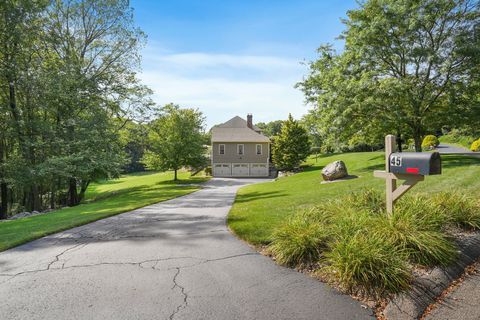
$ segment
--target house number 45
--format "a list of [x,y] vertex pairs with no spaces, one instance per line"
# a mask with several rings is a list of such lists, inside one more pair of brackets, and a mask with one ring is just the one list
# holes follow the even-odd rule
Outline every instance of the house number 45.
[[400,167],[402,166],[402,157],[398,156],[394,156],[390,157],[390,164],[391,166]]

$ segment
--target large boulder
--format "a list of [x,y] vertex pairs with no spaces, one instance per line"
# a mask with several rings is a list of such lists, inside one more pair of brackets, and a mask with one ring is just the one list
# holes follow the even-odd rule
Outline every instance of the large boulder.
[[342,178],[349,176],[348,175],[347,169],[345,163],[342,161],[335,161],[325,166],[322,170],[322,176],[325,181],[330,181]]

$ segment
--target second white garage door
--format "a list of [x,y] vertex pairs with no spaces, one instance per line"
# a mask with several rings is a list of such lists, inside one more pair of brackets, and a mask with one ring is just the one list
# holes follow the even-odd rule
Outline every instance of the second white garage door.
[[233,164],[232,169],[232,176],[248,176],[249,174],[249,168],[248,164]]
[[251,164],[250,173],[251,176],[259,176],[257,177],[264,176],[268,176],[268,168],[266,164]]

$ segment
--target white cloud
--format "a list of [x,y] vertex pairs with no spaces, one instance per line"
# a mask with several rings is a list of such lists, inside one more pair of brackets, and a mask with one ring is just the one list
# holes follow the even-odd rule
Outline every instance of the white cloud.
[[303,94],[297,89],[293,88],[294,84],[300,80],[305,73],[305,69],[298,61],[281,57],[269,56],[214,54],[193,52],[189,53],[170,53],[150,47],[145,50],[143,57],[143,71],[140,76],[145,84],[155,91],[154,99],[160,105],[173,102],[185,107],[197,107],[206,115],[208,127],[223,122],[236,115],[245,117],[247,113],[253,113],[255,122],[285,119],[291,113],[298,118],[306,112],[307,108],[303,103]]

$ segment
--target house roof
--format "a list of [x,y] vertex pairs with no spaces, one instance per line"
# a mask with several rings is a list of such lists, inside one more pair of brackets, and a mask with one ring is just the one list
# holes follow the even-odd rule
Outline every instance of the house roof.
[[247,121],[238,116],[237,116],[222,124],[212,127],[212,142],[270,142],[269,138],[260,133],[261,130],[255,126],[251,130],[247,125]]

